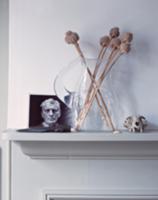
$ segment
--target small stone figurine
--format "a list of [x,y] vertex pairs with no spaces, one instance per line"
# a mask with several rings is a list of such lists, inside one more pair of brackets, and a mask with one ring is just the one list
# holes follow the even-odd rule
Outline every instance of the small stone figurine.
[[144,116],[131,116],[127,117],[123,125],[130,131],[128,132],[144,132],[144,128],[147,126],[147,122]]

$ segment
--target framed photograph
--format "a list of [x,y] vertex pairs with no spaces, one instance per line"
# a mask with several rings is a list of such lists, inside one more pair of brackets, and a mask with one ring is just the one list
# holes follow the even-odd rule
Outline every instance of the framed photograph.
[[45,129],[50,131],[59,132],[70,131],[71,127],[71,111],[57,96],[49,95],[30,95],[29,117],[29,127],[31,128],[42,129],[40,130]]

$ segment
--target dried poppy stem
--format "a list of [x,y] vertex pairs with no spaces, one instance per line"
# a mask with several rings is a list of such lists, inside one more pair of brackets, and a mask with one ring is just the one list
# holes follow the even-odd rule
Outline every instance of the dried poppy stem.
[[[97,61],[93,74],[93,78],[95,79],[98,71],[101,64],[107,48],[110,42],[110,38],[107,36],[103,37],[102,37],[100,41],[101,47],[101,49],[98,56]],[[93,87],[93,84],[92,81],[88,90],[86,101],[88,101],[88,97],[90,96],[91,91]]]
[[[85,105],[81,111],[79,115],[77,125],[77,129],[79,129],[82,123],[86,117],[92,104],[93,100],[94,91],[97,90],[95,87],[93,92],[93,86],[89,93],[87,98],[87,102],[86,100]],[[118,50],[121,43],[121,40],[119,38],[115,38],[111,40],[111,44],[112,50],[110,56],[109,56],[107,64],[106,64],[102,73],[100,76],[99,81],[98,79],[98,84],[101,84],[99,83],[100,79],[102,82],[104,78],[104,76],[108,67],[111,62],[112,59],[115,54],[114,54],[117,48]],[[108,121],[108,125],[110,125],[110,126],[114,132],[115,128],[112,121],[110,114],[109,114],[107,106],[105,104],[105,107],[104,107],[106,111]]]
[[[97,61],[93,74],[94,79],[95,79],[100,66],[102,62],[103,58],[110,43],[113,38],[117,38],[120,34],[119,29],[118,27],[114,27],[110,30],[109,35],[110,36],[105,36],[101,37],[100,42],[101,47],[102,47],[98,56]],[[92,81],[91,84],[87,94],[87,102],[88,100],[88,96],[90,96],[90,93],[93,88]]]
[[[97,89],[96,87],[91,95],[89,102],[88,101],[85,107],[84,105],[84,107],[80,113],[76,124],[76,129],[79,130],[88,113],[91,107],[96,93],[99,87],[100,87],[103,80],[103,76],[102,74],[102,78],[97,81]],[[115,128],[111,119],[110,114],[109,116],[109,122],[111,125],[112,130],[115,131]],[[109,67],[107,66],[111,63],[110,61],[108,62],[106,67]],[[105,75],[105,72],[104,73]]]
[[[93,78],[95,79],[98,72],[100,66],[102,62],[107,49],[110,43],[113,38],[117,38],[120,34],[119,29],[118,27],[115,27],[110,30],[109,36],[105,36],[101,37],[100,41],[101,49],[98,56],[97,61],[93,74]],[[89,103],[89,98],[90,98],[93,87],[93,83],[91,81],[90,87],[89,87],[85,102],[85,106],[86,105],[88,101]],[[104,101],[104,109],[105,109],[108,116],[107,118],[109,118],[110,115],[109,114],[108,109]],[[109,122],[107,122],[107,126],[110,126]]]
[[[95,88],[96,87],[97,87],[95,80],[94,81],[93,76],[91,72],[86,63],[86,60],[82,52],[78,43],[79,38],[78,34],[70,31],[69,30],[66,34],[66,35],[65,39],[68,44],[73,44],[76,48],[76,49],[83,61],[87,69],[87,71],[90,77],[92,82],[93,82]],[[102,115],[103,115],[104,118],[107,123],[106,117],[106,114],[104,114],[104,111],[99,101],[99,99],[97,95],[97,92],[96,95],[96,99]],[[97,90],[98,93],[101,98],[102,104],[104,101],[104,100],[100,91],[101,90]],[[103,106],[105,104],[104,102]]]
[[[100,111],[107,125],[108,123],[109,125],[109,122],[110,120],[106,118],[109,118],[110,116],[108,112],[108,109],[105,103],[101,93],[100,90],[97,90],[96,94],[95,95],[96,100],[98,105],[100,109]],[[96,84],[95,80],[89,68],[88,66],[87,68],[86,60],[80,48],[78,43],[76,43],[75,46],[79,54],[83,60],[84,64],[86,65],[87,71],[91,79],[92,83],[95,88],[98,88]],[[100,99],[102,103],[102,105],[101,104],[99,100],[98,96],[99,94]],[[103,108],[104,106],[104,108],[106,113],[105,114]],[[98,91],[98,95],[97,94]],[[103,107],[102,106],[103,105]]]
[[[94,98],[96,98],[98,105],[107,125],[111,127],[113,131],[115,131],[115,127],[114,126],[110,115],[108,109],[104,100],[101,93],[99,88],[96,83],[94,78],[89,68],[87,67],[87,70],[88,73],[90,77],[95,90],[96,91],[94,95]],[[75,46],[78,52],[82,58],[84,62],[85,65],[87,66],[86,63],[85,57],[84,56],[80,48],[78,43],[76,43]],[[102,107],[99,101],[97,93],[98,91],[99,96],[103,106],[103,107],[102,109]],[[103,110],[103,109],[104,108],[105,112],[105,114]],[[92,103],[90,106],[91,108]],[[89,102],[88,100],[87,104]],[[112,53],[113,55],[113,52]],[[89,109],[88,110],[89,112]],[[87,113],[88,115],[88,112]]]
[[[105,49],[105,47],[102,47],[98,56],[96,65],[92,76],[93,76],[94,81],[95,80],[99,67],[101,63],[101,57],[103,57],[102,55]],[[85,102],[83,108],[84,108],[89,101],[90,95],[93,88],[93,82],[92,80],[86,96]],[[100,98],[103,100],[101,100],[103,104],[103,106],[105,110],[106,114],[104,113],[105,116],[103,117],[106,119],[106,123],[108,127],[110,126],[109,123],[107,115],[108,109],[106,105],[102,96],[101,94]],[[99,102],[98,105],[100,104]]]
[[[109,57],[107,64],[105,66],[104,70],[101,75],[98,81],[97,82],[97,87],[99,88],[95,88],[91,98],[89,104],[88,103],[84,110],[82,110],[82,112],[80,116],[79,117],[78,122],[76,126],[77,129],[79,129],[86,117],[93,102],[95,95],[97,91],[95,90],[98,90],[102,83],[105,77],[111,69],[112,67],[116,62],[122,54],[127,53],[130,51],[130,44],[128,43],[124,43],[122,42],[119,49],[117,51],[116,48],[113,49]],[[115,40],[114,44],[112,45],[118,45],[119,43],[119,42]],[[113,131],[115,131],[115,129],[116,128],[112,127]],[[112,123],[112,121],[109,122]]]

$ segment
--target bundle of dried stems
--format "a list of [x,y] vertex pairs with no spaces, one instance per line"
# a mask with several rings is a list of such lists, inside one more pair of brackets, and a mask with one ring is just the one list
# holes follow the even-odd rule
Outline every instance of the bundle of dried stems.
[[[105,101],[104,100],[100,90],[100,87],[105,78],[113,66],[119,58],[122,55],[129,52],[131,48],[130,44],[133,38],[133,34],[128,32],[122,34],[121,38],[117,38],[120,34],[119,29],[118,27],[115,27],[110,30],[109,36],[103,36],[100,40],[100,44],[101,48],[99,53],[97,59],[96,65],[93,74],[90,70],[86,62],[86,60],[80,47],[79,42],[79,36],[77,33],[70,31],[67,32],[65,37],[65,41],[69,44],[73,44],[74,45],[82,60],[85,65],[91,81],[86,97],[84,105],[79,114],[78,117],[76,125],[76,130],[79,130],[83,123],[92,105],[95,98],[100,109],[101,113],[105,120],[108,127],[110,127],[113,131],[117,131],[114,125],[107,106]],[[99,77],[96,81],[96,79],[99,69],[100,65],[103,64],[102,62],[108,48],[110,48],[111,52],[105,64],[104,68]]]

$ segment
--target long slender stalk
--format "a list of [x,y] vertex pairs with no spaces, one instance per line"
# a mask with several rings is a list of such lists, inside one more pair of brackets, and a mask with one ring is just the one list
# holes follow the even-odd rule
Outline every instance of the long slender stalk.
[[[100,66],[102,62],[105,55],[106,51],[109,46],[110,43],[112,39],[111,36],[109,41],[107,41],[107,36],[105,40],[105,37],[102,38],[101,37],[100,43],[102,48],[101,49],[98,56],[97,61],[93,74],[93,78],[96,79],[96,76],[98,72]],[[93,82],[91,81],[90,87],[89,87],[86,98],[84,106],[89,102],[91,94],[93,90]],[[109,114],[108,109],[105,103],[104,104],[105,100],[103,103],[104,105],[103,104],[105,111],[106,109],[107,116],[108,114],[107,118],[112,117]],[[110,125],[111,124],[107,123],[107,126],[110,127]],[[106,39],[106,43],[102,43],[105,42]]]
[[[76,126],[78,130],[85,119],[89,111],[89,108],[90,110],[92,104],[97,91],[100,87],[105,77],[111,69],[112,67],[116,62],[122,54],[127,53],[130,51],[131,47],[130,48],[130,43],[121,43],[119,46],[118,40],[116,46],[114,44],[114,48],[109,57],[108,61],[105,66],[104,70],[101,75],[98,81],[97,82],[97,88],[94,89],[92,93],[92,95],[89,102],[85,108],[86,109],[83,109],[79,116],[77,125]],[[116,47],[119,50],[115,50]]]
[[[101,113],[103,116],[108,126],[110,126],[113,130],[115,129],[110,115],[108,109],[101,93],[99,88],[98,87],[94,78],[89,68],[86,63],[86,60],[80,48],[78,43],[77,42],[75,46],[78,52],[83,60],[83,61],[87,68],[87,71],[91,79],[93,86],[96,90],[96,92],[94,96],[94,98],[96,98],[98,106],[99,106]],[[102,106],[101,106],[98,96],[99,94],[100,99],[102,103]],[[101,107],[103,106],[103,108]],[[103,110],[104,107],[104,111]],[[103,112],[105,111],[105,113]],[[98,95],[97,94],[98,92]]]
[[[78,122],[81,121],[79,120],[83,118],[84,121],[84,117],[82,116],[84,116],[87,109],[88,109],[89,112],[89,110],[88,107],[91,102],[91,99],[93,95],[93,90],[91,90],[91,92],[88,97],[88,100],[86,101],[84,106],[80,113],[78,118]],[[104,73],[105,69],[106,71],[107,66],[112,58],[114,54],[115,50],[116,49],[113,49],[108,59],[108,61],[106,65],[105,64],[105,68],[103,72],[101,73]],[[109,121],[111,121],[110,119]]]
[[[95,95],[96,100],[98,105],[100,109],[100,111],[106,123],[109,124],[109,119],[108,120],[107,117],[109,118],[109,115],[107,115],[107,112],[108,110],[103,98],[101,93],[100,90],[101,89],[98,89]],[[75,46],[79,54],[82,59],[84,64],[85,64],[86,68],[91,80],[94,87],[97,88],[97,85],[94,78],[93,77],[93,76],[88,66],[87,65],[86,60],[80,48],[78,43],[76,43]],[[99,98],[100,96],[100,99],[102,103],[102,105],[101,104],[99,100]],[[104,108],[106,113],[105,114],[103,109]],[[98,95],[97,94],[98,91]],[[97,96],[99,95],[99,97]],[[103,105],[103,108],[102,106]]]
[[[117,55],[117,51],[116,51],[115,55],[113,51],[112,53],[114,54],[113,57],[114,60],[112,62],[112,58],[109,60],[108,61],[106,65],[105,66],[104,70],[99,78],[97,82],[97,88],[95,88],[89,102],[85,108],[79,116],[78,121],[76,127],[76,129],[80,129],[80,128],[88,113],[91,107],[96,94],[103,81],[105,77],[111,69],[112,67],[118,59],[119,58],[121,54],[119,52]],[[111,124],[113,124],[111,120],[110,119],[110,123],[112,127],[112,130],[115,131],[115,127]]]
[[[97,73],[102,62],[102,61],[107,49],[107,45],[106,47],[102,47],[100,51],[98,56],[97,61],[93,74],[93,79],[95,80]],[[104,100],[101,94],[100,96],[101,100],[106,113],[105,117],[106,119],[106,123],[109,128],[111,126],[109,122],[110,120],[108,119],[112,117],[110,115],[108,109]],[[90,87],[89,87],[85,101],[84,106],[84,108],[89,101],[90,95],[93,88],[93,81],[91,81]],[[99,106],[99,103],[98,104]]]
[[[98,56],[97,61],[93,74],[93,78],[95,79],[98,71],[101,63],[104,55],[105,55],[105,50],[108,48],[102,47]],[[89,96],[93,87],[93,83],[91,80],[91,83],[87,93],[87,97],[85,102],[88,101]]]

